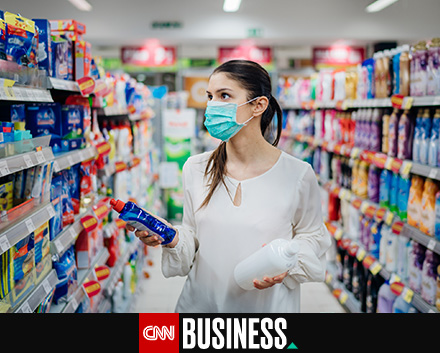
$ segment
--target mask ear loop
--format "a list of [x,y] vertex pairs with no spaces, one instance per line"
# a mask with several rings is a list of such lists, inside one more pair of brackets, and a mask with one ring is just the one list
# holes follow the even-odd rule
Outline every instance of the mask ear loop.
[[[243,105],[247,104],[261,97],[256,97],[238,106],[239,107]],[[251,116],[248,120],[241,124],[244,125],[245,125],[255,117],[253,116]]]

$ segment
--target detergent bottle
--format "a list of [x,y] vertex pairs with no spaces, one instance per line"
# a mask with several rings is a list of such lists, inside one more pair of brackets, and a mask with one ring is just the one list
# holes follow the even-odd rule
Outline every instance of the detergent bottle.
[[123,220],[136,229],[140,231],[148,231],[152,235],[157,235],[162,241],[162,246],[171,243],[176,234],[176,230],[173,228],[168,226],[155,217],[136,205],[135,203],[131,202],[124,203],[123,201],[111,199],[110,204],[116,212],[120,213],[119,218]]
[[248,257],[243,260],[235,267],[234,276],[237,283],[240,287],[246,290],[250,290],[255,289],[253,282],[255,279],[262,281],[264,277],[272,278],[285,272],[291,269],[296,265],[298,257],[299,245],[294,240],[279,239],[275,239],[265,246],[258,250]]

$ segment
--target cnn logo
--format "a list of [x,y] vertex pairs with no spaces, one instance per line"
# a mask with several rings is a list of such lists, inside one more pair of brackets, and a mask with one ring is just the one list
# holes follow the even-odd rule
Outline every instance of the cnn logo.
[[174,340],[175,336],[175,327],[173,326],[168,327],[166,326],[158,327],[160,326],[146,326],[143,331],[143,337],[147,340],[151,341],[155,341],[159,339],[163,341],[164,340],[168,339],[170,340]]

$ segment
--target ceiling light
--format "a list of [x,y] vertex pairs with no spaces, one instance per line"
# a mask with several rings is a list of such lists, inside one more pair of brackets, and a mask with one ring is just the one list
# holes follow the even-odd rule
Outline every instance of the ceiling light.
[[378,12],[389,6],[394,3],[398,1],[399,0],[377,0],[371,4],[368,6],[367,6],[365,10],[370,13],[377,12]]
[[235,12],[239,9],[241,2],[241,0],[224,0],[223,9],[226,12]]
[[91,11],[92,9],[92,5],[86,0],[67,0],[71,3],[78,9],[82,11]]

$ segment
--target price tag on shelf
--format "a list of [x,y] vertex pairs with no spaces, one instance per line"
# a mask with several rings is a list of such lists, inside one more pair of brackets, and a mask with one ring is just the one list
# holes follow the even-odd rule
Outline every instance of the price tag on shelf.
[[430,239],[427,245],[427,248],[432,251],[434,251],[437,243],[437,241],[433,239]]
[[344,305],[346,302],[348,298],[348,294],[346,292],[342,292],[339,297],[339,300],[342,305]]
[[402,165],[400,174],[404,176],[408,176],[410,173],[412,166],[412,162],[408,161],[404,161]]
[[378,262],[376,262],[372,264],[369,269],[370,271],[373,275],[377,275],[380,271],[382,269],[382,265]]
[[410,288],[406,287],[405,287],[402,292],[402,296],[406,303],[411,303],[414,295],[414,293]]
[[388,211],[387,215],[386,213],[385,223],[389,226],[391,226],[393,222],[394,218],[394,214],[390,211]]
[[45,162],[46,161],[45,157],[43,153],[43,151],[39,151],[35,153],[35,156],[37,160],[38,164],[41,164]]
[[3,253],[4,252],[11,248],[10,242],[6,236],[2,236],[1,238],[0,236],[0,249]]
[[343,233],[342,229],[337,229],[334,235],[334,237],[337,241],[341,239],[343,234]]
[[45,279],[42,283],[42,287],[45,292],[46,295],[50,293],[52,289],[52,288],[48,280],[49,279]]
[[74,164],[74,162],[72,156],[68,155],[70,156],[67,156],[67,159],[69,166],[73,166]]
[[0,161],[0,175],[3,176],[10,174],[10,171],[7,165],[7,162],[6,161],[2,161],[1,163]]
[[438,174],[438,170],[435,168],[431,168],[428,175],[428,178],[432,179],[436,179]]
[[405,97],[403,103],[403,108],[406,110],[410,110],[414,101],[414,98],[412,97]]
[[58,253],[59,253],[63,250],[63,246],[61,241],[62,240],[58,239],[54,241],[54,244],[56,248]]
[[55,210],[54,209],[50,204],[47,208],[46,208],[49,215],[49,218],[53,218],[56,214]]
[[358,253],[357,251],[356,257],[358,261],[362,262],[366,255],[366,253],[367,253],[365,249],[359,248]]
[[34,232],[36,228],[35,227],[34,223],[33,223],[32,219],[29,219],[25,221],[25,224],[29,233],[30,233]]
[[27,168],[29,168],[33,166],[33,163],[29,154],[25,154],[24,156],[23,154],[23,159],[25,164]]
[[33,313],[33,312],[28,302],[26,301],[27,302],[23,303],[19,310],[21,313],[25,313],[28,314]]
[[77,235],[78,235],[76,231],[75,231],[73,227],[70,227],[69,232],[72,239],[76,239]]
[[386,169],[391,170],[394,159],[392,157],[388,157],[386,161],[384,166],[385,168]]

